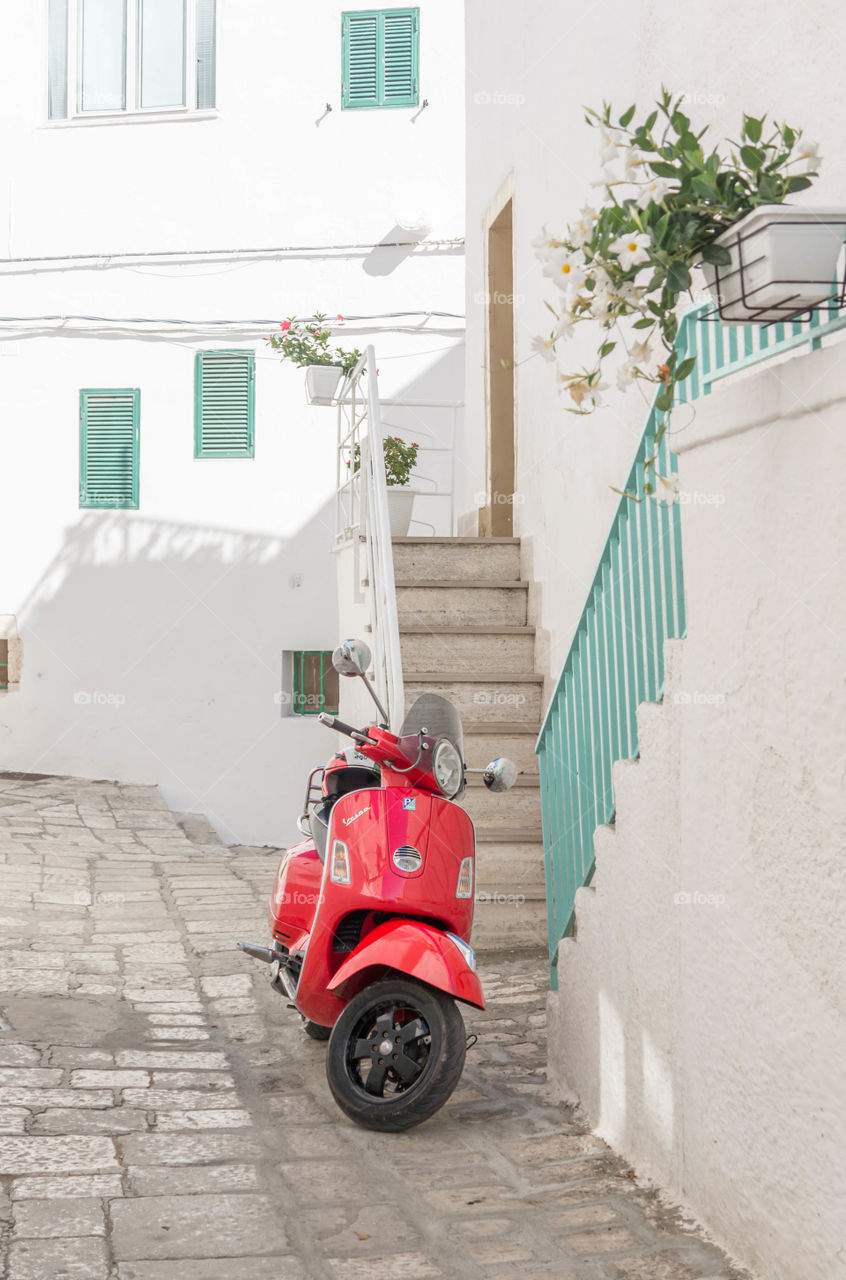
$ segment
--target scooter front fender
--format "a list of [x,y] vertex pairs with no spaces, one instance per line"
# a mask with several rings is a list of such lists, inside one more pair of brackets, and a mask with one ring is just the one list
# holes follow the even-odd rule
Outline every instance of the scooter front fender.
[[419,921],[391,920],[370,932],[337,971],[329,984],[329,990],[337,991],[354,977],[369,969],[388,969],[400,972],[483,1010],[485,1005],[479,978],[460,950],[445,932]]

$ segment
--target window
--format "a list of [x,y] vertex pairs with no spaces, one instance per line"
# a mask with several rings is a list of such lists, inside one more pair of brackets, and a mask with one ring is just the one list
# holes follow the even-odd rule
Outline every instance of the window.
[[215,100],[216,0],[48,0],[48,118],[56,120],[95,114],[214,108]]
[[317,715],[323,712],[337,714],[339,706],[339,675],[332,665],[332,651],[297,651],[292,654],[293,664],[293,695],[292,710],[295,715]]
[[415,8],[350,12],[342,14],[342,109],[398,107],[412,107],[418,104],[419,11]]
[[9,686],[9,646],[8,639],[4,638],[0,638],[0,691],[7,691]]
[[136,389],[92,389],[80,391],[80,484],[79,505],[83,508],[122,508],[137,509],[139,502],[139,445],[140,391]]
[[255,357],[253,351],[235,350],[197,352],[195,360],[195,458],[254,458]]

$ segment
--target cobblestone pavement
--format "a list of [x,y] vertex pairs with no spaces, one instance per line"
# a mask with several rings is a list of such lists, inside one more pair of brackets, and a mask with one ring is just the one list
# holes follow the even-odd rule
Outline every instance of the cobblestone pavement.
[[409,1280],[439,1276],[472,1280],[548,1276],[563,1280],[728,1280],[739,1276],[720,1253],[683,1224],[545,1090],[543,959],[498,957],[482,967],[489,1010],[468,1016],[469,1029],[479,1034],[459,1090],[438,1117],[404,1136],[379,1135],[354,1128],[333,1106],[323,1072],[324,1045],[306,1039],[296,1015],[269,987],[264,969],[233,949],[236,937],[265,937],[264,904],[276,863],[268,851],[224,848],[201,819],[176,819],[152,787],[0,775],[0,1211],[6,1280]]

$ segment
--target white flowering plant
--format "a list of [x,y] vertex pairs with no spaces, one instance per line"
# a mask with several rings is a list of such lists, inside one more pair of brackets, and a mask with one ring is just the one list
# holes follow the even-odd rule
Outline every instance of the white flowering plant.
[[544,229],[532,243],[547,275],[560,290],[558,305],[547,304],[556,321],[550,333],[533,339],[533,350],[556,364],[560,346],[581,322],[597,322],[600,333],[596,363],[575,373],[556,368],[560,388],[573,402],[570,413],[590,414],[601,402],[605,362],[620,346],[626,354],[616,370],[616,386],[625,390],[639,380],[660,385],[655,407],[669,414],[677,385],[694,371],[695,357],[679,358],[674,345],[678,330],[677,308],[682,294],[691,289],[691,268],[702,262],[728,266],[729,252],[715,243],[716,237],[758,205],[783,202],[787,197],[810,186],[819,160],[817,144],[804,143],[801,130],[744,114],[739,141],[730,143],[728,158],[702,145],[707,128],[696,133],[682,108],[683,100],[664,89],[653,110],[639,123],[633,105],[613,123],[611,105],[605,104],[600,112],[586,108],[586,122],[599,130],[601,173],[594,183],[606,198],[600,208],[584,207],[578,220],[558,235]]

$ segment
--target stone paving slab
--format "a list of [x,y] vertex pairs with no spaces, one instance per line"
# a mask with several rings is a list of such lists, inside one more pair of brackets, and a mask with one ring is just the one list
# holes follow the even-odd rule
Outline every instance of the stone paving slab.
[[325,1045],[307,1039],[296,1015],[269,987],[266,970],[235,950],[238,937],[265,942],[265,904],[276,866],[276,851],[223,847],[202,819],[170,813],[156,789],[82,781],[4,776],[0,781],[0,1242],[2,1280],[503,1280],[745,1280],[742,1274],[551,1095],[545,1076],[546,967],[543,956],[487,956],[482,971],[489,1009],[465,1013],[468,1030],[477,1034],[460,1087],[440,1114],[407,1135],[380,1135],[357,1129],[335,1108],[324,1077]]

